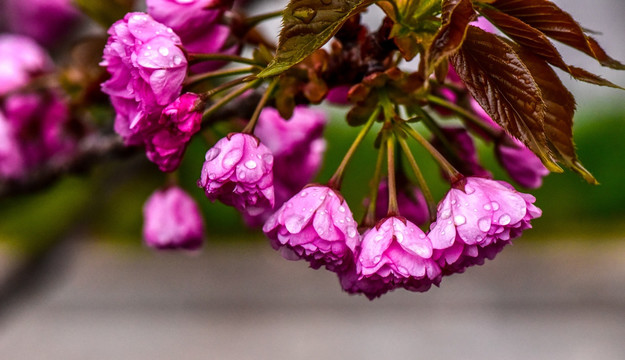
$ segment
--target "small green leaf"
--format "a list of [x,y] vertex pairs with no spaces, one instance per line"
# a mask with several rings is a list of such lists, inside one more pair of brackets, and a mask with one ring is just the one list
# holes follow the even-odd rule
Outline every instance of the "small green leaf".
[[270,64],[256,76],[263,78],[278,75],[303,60],[326,43],[340,28],[347,19],[361,11],[373,1],[371,0],[291,0],[284,13],[282,30],[280,34],[278,47],[276,55]]

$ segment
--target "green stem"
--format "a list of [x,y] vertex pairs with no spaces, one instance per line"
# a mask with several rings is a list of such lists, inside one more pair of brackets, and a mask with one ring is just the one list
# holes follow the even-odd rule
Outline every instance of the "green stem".
[[283,10],[280,10],[276,11],[263,14],[252,16],[246,19],[244,23],[247,28],[252,28],[264,21],[270,19],[277,17],[281,17],[283,14]]
[[252,66],[243,68],[221,70],[194,75],[188,77],[184,83],[184,86],[188,86],[206,80],[237,75],[243,74],[250,73],[255,69],[261,69],[256,66]]
[[456,149],[449,141],[447,136],[443,133],[438,125],[434,120],[427,112],[422,109],[419,109],[422,115],[423,122],[428,129],[433,133],[435,137],[439,139],[442,144],[447,150],[448,155],[452,158],[452,162],[458,164],[462,161],[459,157]]
[[374,111],[363,128],[357,136],[350,148],[343,159],[341,163],[333,175],[328,182],[328,186],[337,190],[339,190],[343,179],[344,171],[355,152],[357,148],[364,139],[367,134],[371,128],[373,124],[378,117],[380,110],[378,106]]
[[[382,172],[382,166],[385,156],[385,152],[386,148],[383,146],[381,146],[378,152],[378,156],[376,162],[375,170],[373,178],[371,181],[371,186],[370,193],[369,197],[370,201],[367,207],[366,213],[361,222],[361,226],[368,228],[373,227],[376,222],[376,213],[377,201],[379,190],[379,185],[381,180]],[[383,137],[382,142],[386,141]]]
[[395,136],[386,136],[387,159],[388,171],[388,181],[389,201],[387,215],[389,217],[394,216],[398,216],[399,212],[397,200],[397,191],[395,174]]
[[274,90],[278,83],[278,77],[275,77],[270,84],[263,95],[258,104],[249,122],[246,126],[242,131],[242,133],[253,134],[254,129],[259,118],[261,112]]
[[452,183],[462,178],[462,176],[447,160],[444,156],[440,154],[436,148],[430,143],[420,134],[415,130],[411,127],[404,123],[400,123],[400,127],[410,136],[414,139],[430,153],[438,163],[448,176]]
[[235,98],[239,96],[248,90],[255,87],[259,85],[264,80],[258,79],[250,82],[246,84],[240,88],[233,91],[228,94],[212,105],[204,112],[203,117],[203,121],[207,119],[216,111],[229,102]]
[[408,145],[406,140],[403,136],[399,135],[397,137],[399,141],[401,147],[406,156],[411,167],[417,179],[420,188],[426,200],[428,207],[431,222],[435,220],[436,210],[436,206],[431,192],[424,177],[422,172],[419,167]]
[[495,129],[491,126],[487,124],[480,118],[469,111],[457,105],[436,96],[432,95],[428,95],[427,100],[431,103],[445,108],[454,112],[469,121],[474,125],[494,139],[500,138],[504,134],[503,130]]
[[237,55],[217,54],[190,53],[189,53],[187,56],[190,63],[195,63],[203,61],[225,61],[245,64],[259,66],[261,65],[253,59],[245,58]]
[[221,92],[238,85],[242,83],[248,82],[254,79],[253,75],[245,77],[238,78],[222,84],[206,92],[201,94],[200,97],[203,101],[206,101],[213,96]]

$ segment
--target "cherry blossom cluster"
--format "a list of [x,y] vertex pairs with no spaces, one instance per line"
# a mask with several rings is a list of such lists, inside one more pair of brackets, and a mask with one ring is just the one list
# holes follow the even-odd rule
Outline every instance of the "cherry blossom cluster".
[[[144,243],[156,249],[198,250],[204,242],[206,226],[196,199],[177,182],[177,173],[192,139],[204,140],[206,152],[203,161],[197,164],[197,194],[237,209],[248,226],[262,228],[272,247],[288,260],[305,260],[313,268],[335,272],[343,289],[350,294],[363,294],[371,300],[397,288],[422,292],[440,284],[443,278],[494,258],[512,240],[522,235],[541,214],[532,195],[520,192],[507,182],[495,179],[479,160],[475,139],[490,146],[511,179],[525,188],[538,188],[549,171],[541,158],[489,116],[451,65],[441,60],[436,73],[410,72],[398,66],[401,56],[408,61],[410,47],[395,38],[392,16],[387,17],[376,31],[366,28],[357,14],[342,22],[328,48],[321,48],[277,75],[261,75],[277,61],[275,45],[256,29],[256,25],[283,12],[246,17],[242,0],[146,0],[140,7],[108,25],[97,67],[82,71],[80,67],[58,69],[44,47],[59,41],[70,27],[61,25],[85,21],[69,0],[28,3],[7,0],[5,10],[23,19],[39,19],[44,12],[47,20],[10,22],[12,34],[0,34],[0,179],[21,179],[45,164],[66,161],[102,128],[88,120],[102,105],[102,93],[114,119],[109,127],[127,148],[138,150],[159,170],[167,174],[166,185],[154,191],[144,205]],[[349,108],[347,123],[362,128],[330,179],[316,179],[328,145],[323,135],[329,120],[324,112],[311,106],[323,102]],[[341,194],[341,185],[356,151],[374,130],[377,158],[368,196],[355,207]],[[415,144],[421,146],[439,166],[441,174],[423,174],[410,146]],[[435,199],[427,184],[435,177],[449,184],[449,191],[440,199]],[[489,33],[496,30],[481,16],[474,24]],[[252,110],[235,106],[240,99],[253,102]],[[292,15],[306,23],[313,12]],[[357,222],[351,209],[364,210],[362,220]],[[235,114],[215,116],[231,105]],[[435,11],[434,19],[447,15]]]

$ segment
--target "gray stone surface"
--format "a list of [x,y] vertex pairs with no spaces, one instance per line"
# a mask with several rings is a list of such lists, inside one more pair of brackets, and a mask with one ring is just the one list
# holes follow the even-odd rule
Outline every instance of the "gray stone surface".
[[79,245],[67,260],[66,266],[39,297],[25,301],[0,323],[0,359],[49,359],[53,360],[118,359],[388,359],[399,358],[422,359],[625,359],[625,238],[592,245],[560,240],[545,246],[520,242],[502,253],[495,261],[444,280],[441,287],[422,294],[397,291],[372,302],[342,293],[332,273],[308,269],[304,263],[284,261],[262,241],[246,246],[210,246],[199,256],[157,254],[147,251],[126,251],[103,245]]

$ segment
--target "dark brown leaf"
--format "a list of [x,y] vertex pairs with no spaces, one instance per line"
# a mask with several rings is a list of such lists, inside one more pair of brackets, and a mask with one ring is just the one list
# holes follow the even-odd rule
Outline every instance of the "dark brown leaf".
[[340,28],[347,19],[363,10],[366,6],[370,4],[370,0],[291,0],[284,11],[283,20],[283,26],[279,38],[279,43],[276,55],[272,62],[256,76],[260,77],[268,77],[277,75],[303,60],[326,43]]
[[530,71],[533,77],[540,89],[546,106],[544,121],[545,132],[547,139],[559,160],[561,160],[565,165],[578,173],[588,182],[592,184],[597,184],[596,179],[582,166],[577,157],[573,140],[573,118],[576,107],[576,103],[573,95],[566,89],[553,69],[548,65],[546,61],[535,55],[526,49],[517,47],[515,50]]
[[488,7],[484,7],[480,12],[485,16],[496,26],[503,32],[518,43],[532,52],[536,55],[541,57],[553,65],[567,72],[576,79],[598,85],[619,88],[620,87],[602,78],[583,69],[567,65],[563,60],[561,55],[545,34],[516,18]]
[[610,57],[606,53],[594,39],[586,35],[582,27],[573,19],[571,15],[565,12],[552,2],[547,0],[498,0],[490,4],[494,7],[501,11],[522,21],[545,34],[545,35],[583,52],[597,60],[601,65],[612,68],[621,70],[625,70],[625,65]]
[[469,26],[463,45],[458,52],[450,57],[451,62],[459,76],[465,84],[469,92],[489,115],[496,122],[512,135],[520,140],[541,158],[546,167],[552,171],[562,171],[554,161],[547,143],[544,125],[545,107],[540,90],[526,66],[511,47],[495,35],[473,26]]
[[469,23],[475,19],[476,14],[473,8],[471,0],[443,0],[442,7],[442,25],[431,44],[428,50],[427,59],[427,76],[433,71],[439,62],[459,49],[464,39]]

